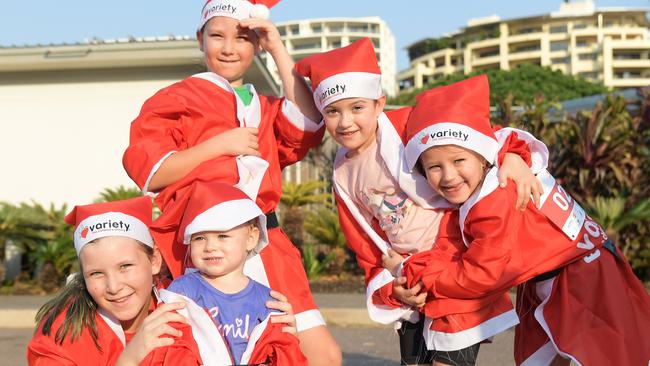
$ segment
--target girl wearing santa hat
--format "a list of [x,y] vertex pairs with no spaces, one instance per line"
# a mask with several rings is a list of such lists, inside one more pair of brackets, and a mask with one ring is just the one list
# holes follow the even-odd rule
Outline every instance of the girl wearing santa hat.
[[[187,200],[189,188],[194,181],[217,181],[237,186],[251,196],[268,217],[269,245],[261,254],[261,262],[271,287],[285,294],[295,310],[301,346],[312,365],[336,365],[341,363],[341,351],[328,330],[312,296],[299,252],[280,229],[274,212],[282,194],[282,169],[302,159],[310,148],[318,145],[324,133],[320,113],[314,106],[310,91],[303,78],[293,73],[293,60],[288,53],[275,26],[267,18],[269,8],[279,0],[210,0],[202,7],[197,32],[198,44],[203,53],[208,71],[194,75],[159,91],[145,102],[139,115],[131,124],[130,143],[123,157],[123,164],[128,174],[144,192],[157,192],[156,202],[163,214],[153,233],[174,278],[182,274],[185,252],[181,245],[174,245],[174,234],[167,235],[163,223],[178,223]],[[271,97],[258,94],[253,85],[244,83],[244,76],[262,49],[267,51],[276,62],[286,98]]]
[[[443,218],[443,210],[451,206],[436,194],[422,177],[412,174],[405,168],[404,143],[405,123],[411,108],[382,113],[385,101],[381,88],[380,72],[372,42],[366,38],[339,49],[308,57],[297,63],[296,68],[299,73],[311,79],[315,104],[323,114],[328,133],[342,146],[335,159],[333,180],[340,221],[349,246],[356,254],[359,265],[365,270],[367,290],[366,295],[369,314],[373,320],[386,324],[403,320],[400,330],[400,344],[402,364],[474,364],[479,342],[516,324],[517,318],[507,294],[502,293],[490,298],[466,301],[454,299],[443,304],[455,309],[455,313],[427,319],[420,317],[417,308],[423,304],[427,293],[419,293],[420,285],[416,284],[407,289],[403,285],[404,279],[397,278],[382,267],[382,255],[392,249],[404,254],[426,251],[435,244],[439,228],[448,224]],[[525,177],[520,184],[522,202],[536,187],[536,180],[518,156],[512,161],[506,159],[503,180],[509,167],[515,177]],[[504,129],[500,134],[511,150],[528,156],[524,140],[508,139],[509,130]],[[449,260],[464,250],[464,245],[445,245],[443,257]],[[519,135],[534,145],[539,142],[522,130]]]
[[450,223],[440,230],[447,241],[457,241],[467,246],[467,250],[451,261],[441,259],[439,247],[404,258],[392,252],[385,262],[386,267],[407,277],[408,284],[421,283],[430,300],[422,311],[439,315],[453,311],[452,307],[445,309],[436,302],[452,299],[477,299],[492,296],[518,285],[517,310],[520,320],[515,336],[515,361],[522,365],[568,365],[571,360],[580,365],[648,365],[650,358],[650,298],[640,281],[636,278],[622,253],[607,237],[606,233],[566,192],[546,170],[538,172],[544,191],[538,206],[529,203],[523,211],[513,208],[517,195],[512,185],[500,190],[495,167],[499,147],[489,123],[489,87],[487,77],[483,75],[423,93],[417,99],[417,103],[407,122],[406,162],[408,170],[418,165],[431,187],[450,203],[460,207],[447,213]]
[[[184,365],[218,364],[211,361],[225,357],[217,348],[206,347],[204,339],[218,337],[218,331],[211,334],[194,333],[193,326],[201,329],[191,314],[197,314],[197,306],[191,302],[175,301],[170,296],[165,303],[157,303],[154,295],[156,282],[154,277],[158,274],[162,261],[147,227],[151,222],[152,203],[148,196],[133,199],[75,207],[65,218],[66,222],[75,226],[74,243],[78,255],[81,273],[75,275],[59,294],[40,309],[37,316],[39,327],[27,347],[27,360],[30,365],[159,365],[163,364]],[[277,308],[291,312],[289,304],[285,303]]]

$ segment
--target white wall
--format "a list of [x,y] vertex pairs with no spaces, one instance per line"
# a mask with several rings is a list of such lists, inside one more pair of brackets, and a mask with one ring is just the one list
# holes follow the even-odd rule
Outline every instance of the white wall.
[[178,80],[171,80],[31,84],[13,85],[0,85],[0,167],[2,174],[0,181],[0,200],[15,203],[32,199],[43,205],[68,203],[70,209],[72,205],[89,203],[105,188],[113,188],[120,185],[135,186],[122,168],[121,157],[128,144],[130,122],[137,116],[143,102],[158,90]]

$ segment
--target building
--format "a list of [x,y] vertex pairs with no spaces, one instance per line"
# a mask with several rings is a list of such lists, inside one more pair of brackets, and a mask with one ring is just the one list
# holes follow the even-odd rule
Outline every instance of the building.
[[[284,22],[280,22],[276,24],[289,53],[297,61],[308,56],[345,46],[357,40],[367,37],[371,39],[374,45],[382,74],[382,86],[386,95],[394,96],[397,90],[396,85],[396,55],[395,40],[393,35],[385,21],[378,17],[364,17],[362,18],[334,18],[312,19]],[[275,65],[271,57],[264,55],[268,69],[272,70],[278,84],[279,79]]]
[[596,8],[592,0],[585,0],[578,2],[563,2],[558,11],[549,14],[504,20],[496,16],[470,20],[465,28],[447,36],[435,39],[424,39],[407,47],[411,61],[408,69],[399,73],[398,80],[400,91],[423,87],[427,83],[445,75],[458,72],[469,73],[475,71],[494,69],[510,70],[523,63],[537,64],[591,80],[601,82],[606,86],[614,88],[638,87],[650,85],[650,22],[647,17],[648,9],[619,7],[613,8]]
[[[134,186],[122,167],[122,155],[128,144],[130,123],[137,116],[144,101],[158,90],[193,74],[205,71],[197,41],[193,38],[172,36],[110,40],[95,40],[74,44],[0,47],[0,107],[2,114],[3,141],[0,145],[0,164],[3,170],[3,178],[0,182],[0,200],[15,203],[33,200],[44,205],[90,203],[104,188],[114,188],[120,185]],[[277,86],[261,59],[257,58],[245,76],[246,82],[252,82],[261,93],[275,95],[280,94]]]

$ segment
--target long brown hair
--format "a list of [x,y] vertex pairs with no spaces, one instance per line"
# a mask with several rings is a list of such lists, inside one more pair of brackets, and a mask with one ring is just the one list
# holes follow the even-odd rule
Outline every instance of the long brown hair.
[[[93,340],[98,349],[102,351],[98,341],[98,329],[95,321],[98,306],[88,291],[82,274],[84,270],[80,262],[80,273],[74,273],[58,295],[43,305],[37,313],[35,319],[37,324],[42,324],[41,331],[43,335],[48,336],[52,334],[52,327],[57,317],[65,310],[65,318],[61,326],[57,329],[54,337],[57,344],[62,344],[67,336],[70,336],[71,343],[80,337],[84,329],[88,329]],[[139,246],[144,250],[150,260],[152,259],[154,252],[153,248],[138,241]],[[89,243],[95,243],[102,239],[100,238]]]

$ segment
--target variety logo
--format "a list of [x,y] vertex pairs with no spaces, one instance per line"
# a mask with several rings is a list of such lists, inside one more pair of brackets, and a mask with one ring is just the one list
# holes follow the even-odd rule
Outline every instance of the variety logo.
[[107,221],[98,223],[90,225],[84,227],[80,233],[80,236],[85,239],[90,234],[95,234],[99,232],[106,231],[123,231],[128,232],[130,228],[130,224],[123,221],[115,221],[109,220]]
[[345,93],[346,87],[346,85],[342,85],[336,84],[335,86],[331,87],[328,88],[321,92],[320,99],[321,103],[326,99],[331,97]]
[[217,5],[213,5],[205,10],[204,15],[203,17],[206,18],[210,15],[216,12],[221,13],[227,13],[234,14],[236,11],[238,9],[230,4],[215,4]]
[[436,131],[428,133],[423,133],[420,139],[421,144],[427,144],[430,138],[433,139],[455,139],[461,141],[468,141],[469,134],[462,131],[449,129],[448,130]]

